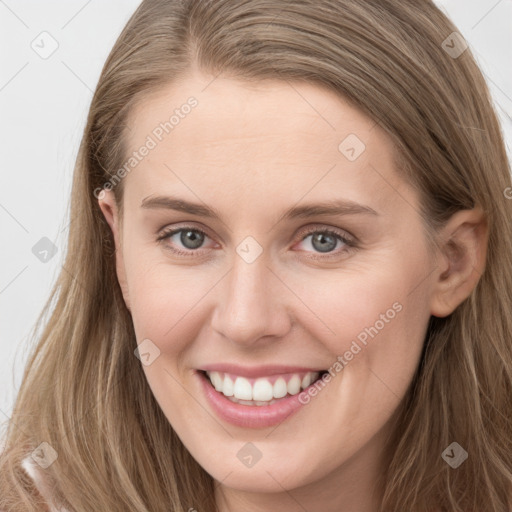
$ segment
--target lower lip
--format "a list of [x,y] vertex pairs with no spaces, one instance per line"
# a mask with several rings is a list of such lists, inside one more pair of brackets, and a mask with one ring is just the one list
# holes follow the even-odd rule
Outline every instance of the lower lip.
[[279,400],[270,405],[256,406],[258,405],[251,406],[234,403],[214,388],[206,375],[199,371],[196,371],[201,383],[206,396],[213,409],[220,418],[234,425],[246,428],[263,428],[273,426],[281,423],[298,411],[304,404],[299,401],[299,396],[307,390],[305,390],[298,394],[285,398]]

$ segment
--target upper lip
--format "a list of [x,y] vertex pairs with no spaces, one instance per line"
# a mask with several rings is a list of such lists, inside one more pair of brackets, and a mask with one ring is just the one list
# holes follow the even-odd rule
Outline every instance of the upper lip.
[[220,363],[216,364],[210,364],[202,366],[199,370],[206,371],[216,371],[249,378],[263,377],[281,374],[312,372],[321,372],[325,371],[325,368],[320,369],[301,366],[273,365],[244,366],[228,363]]

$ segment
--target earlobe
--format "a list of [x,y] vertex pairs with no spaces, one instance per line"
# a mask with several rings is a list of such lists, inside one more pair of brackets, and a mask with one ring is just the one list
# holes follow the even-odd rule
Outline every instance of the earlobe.
[[476,286],[484,270],[487,252],[488,230],[485,214],[479,206],[472,210],[462,210],[453,215],[440,234],[440,241],[437,270],[431,296],[431,315],[438,317],[445,317],[449,315],[469,296]]
[[123,256],[122,238],[121,234],[120,221],[117,205],[113,192],[108,190],[103,193],[101,198],[98,198],[98,204],[105,218],[111,229],[114,239],[116,259],[116,270],[118,281],[120,285],[127,308],[131,311],[125,267]]

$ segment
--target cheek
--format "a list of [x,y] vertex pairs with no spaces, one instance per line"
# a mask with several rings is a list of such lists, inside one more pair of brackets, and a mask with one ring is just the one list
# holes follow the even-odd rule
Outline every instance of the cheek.
[[162,260],[161,256],[155,259],[155,250],[149,254],[139,253],[126,261],[127,280],[130,297],[132,317],[138,342],[146,338],[152,339],[164,352],[180,352],[201,328],[201,320],[206,296],[218,280],[218,272],[202,271],[197,268],[170,264]]
[[[366,372],[369,367],[384,377],[389,376],[399,388],[411,378],[419,358],[424,341],[429,318],[428,297],[425,278],[428,268],[416,258],[395,255],[390,265],[381,264],[342,274],[332,273],[330,278],[322,279],[320,287],[317,279],[303,280],[301,294],[311,314],[302,306],[301,324],[310,334],[313,339],[320,340],[333,356],[333,365],[343,356],[342,364],[350,368],[350,372]],[[336,365],[335,371],[341,371],[340,365]]]
[[302,315],[303,320],[308,319],[308,327],[319,339],[332,343],[336,353],[349,346],[342,344],[350,339],[359,339],[364,342],[366,329],[375,326],[380,332],[385,327],[398,319],[408,300],[408,284],[415,277],[407,274],[407,270],[387,267],[378,269],[370,268],[354,272],[333,274],[322,279],[319,286],[318,276],[312,279],[296,276],[296,279],[302,279],[300,296],[312,315]]

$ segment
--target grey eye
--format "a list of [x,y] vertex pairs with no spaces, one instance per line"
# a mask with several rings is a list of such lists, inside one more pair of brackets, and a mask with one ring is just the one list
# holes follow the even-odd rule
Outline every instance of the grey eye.
[[192,230],[187,230],[185,229],[180,231],[180,242],[188,249],[196,249],[200,247],[204,241],[204,234],[198,231]]
[[312,236],[312,244],[314,248],[321,252],[328,252],[336,248],[337,240],[335,236],[328,234],[322,233],[318,233]]

